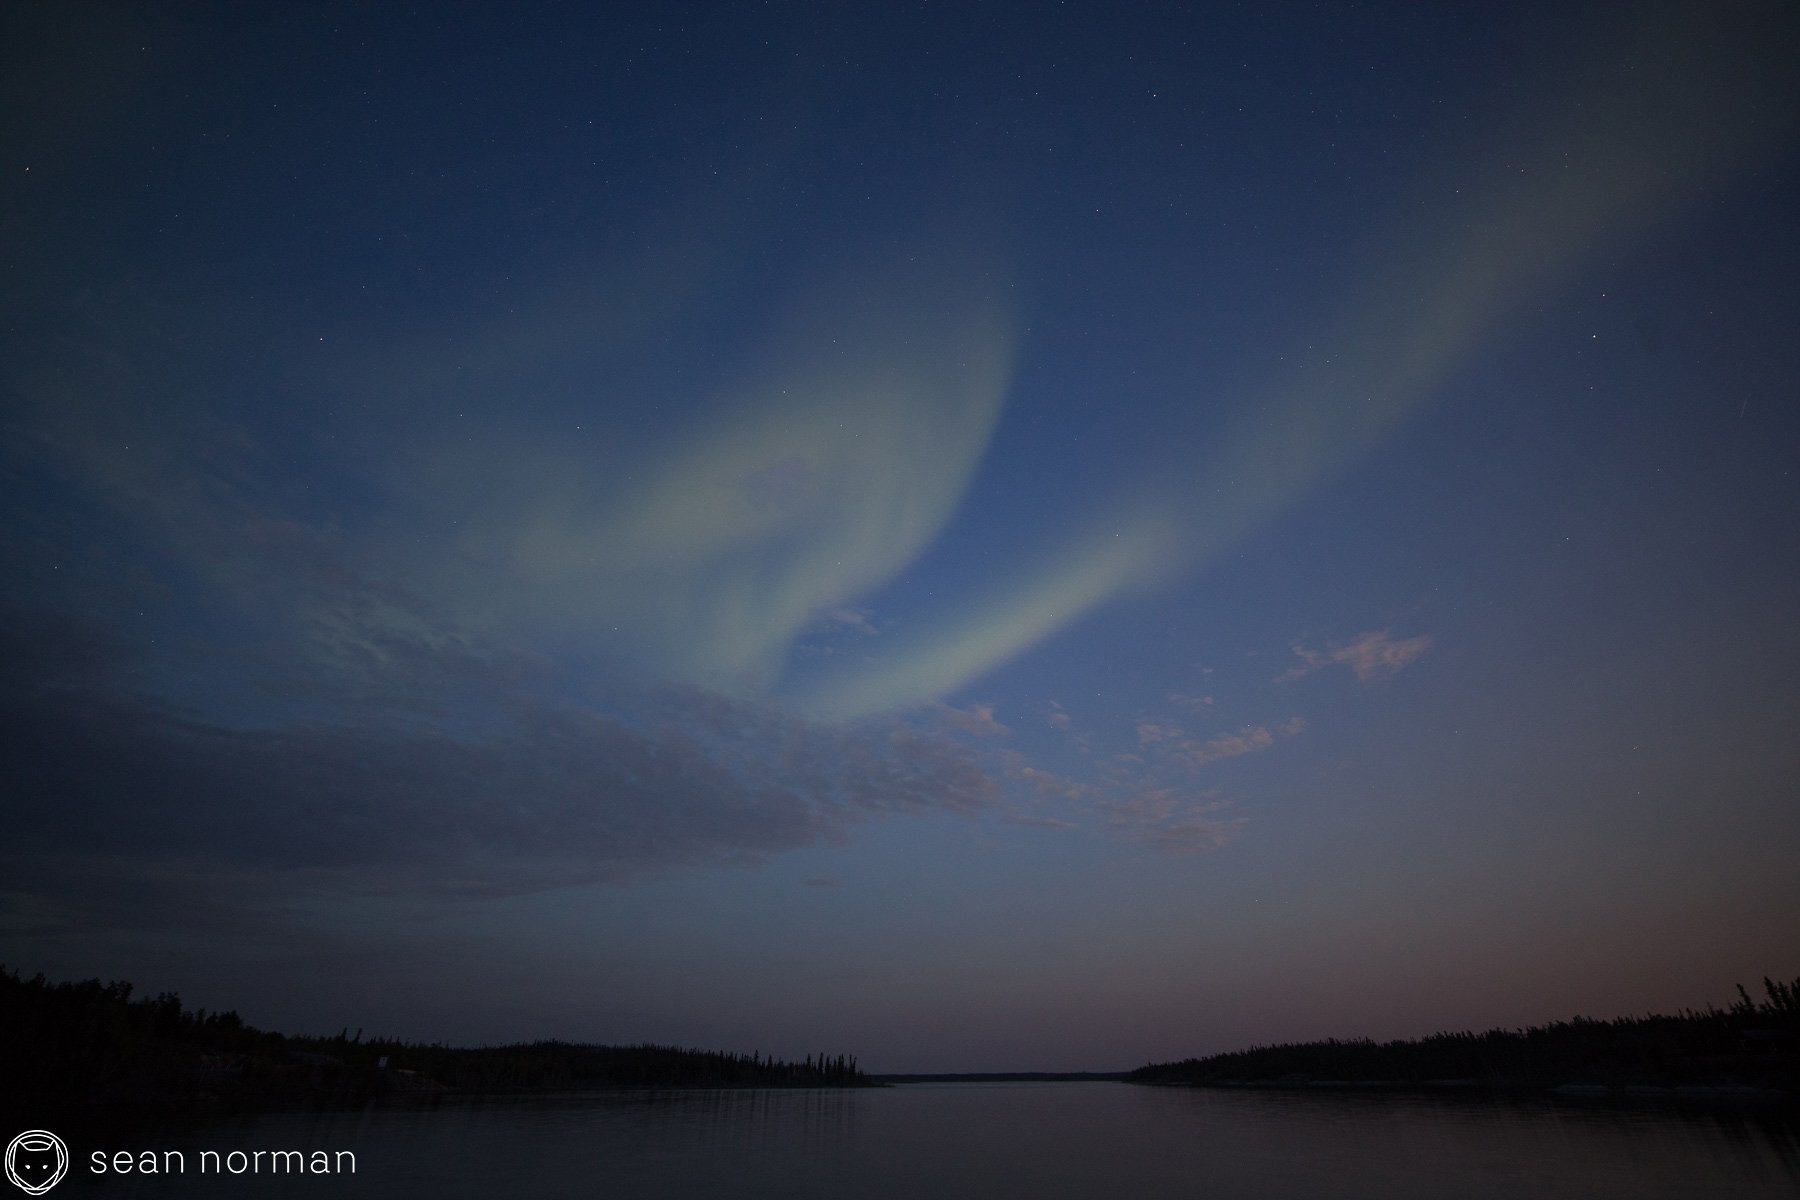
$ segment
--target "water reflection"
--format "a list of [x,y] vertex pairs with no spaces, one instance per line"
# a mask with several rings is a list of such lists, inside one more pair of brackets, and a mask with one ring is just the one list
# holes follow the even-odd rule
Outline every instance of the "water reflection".
[[[171,1126],[134,1135],[155,1148],[198,1149],[352,1149],[358,1173],[331,1178],[151,1178],[70,1174],[69,1182],[90,1195],[207,1196],[460,1197],[847,1197],[851,1200],[1019,1196],[1050,1200],[1138,1195],[1347,1200],[1438,1197],[1655,1198],[1792,1196],[1800,1187],[1800,1138],[1791,1112],[1608,1106],[1536,1099],[1343,1093],[1202,1091],[1083,1083],[916,1085],[869,1091],[755,1091],[610,1093],[454,1102],[427,1109],[277,1115]],[[83,1164],[90,1147],[70,1144]]]

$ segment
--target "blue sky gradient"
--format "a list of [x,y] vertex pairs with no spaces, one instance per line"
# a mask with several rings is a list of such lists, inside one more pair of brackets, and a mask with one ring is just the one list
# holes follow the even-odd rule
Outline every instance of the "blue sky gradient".
[[31,972],[122,977],[296,1033],[350,1025],[424,1039],[654,1041],[799,1055],[843,1046],[873,1070],[1113,1069],[1271,1040],[1428,1032],[1704,1005],[1798,957],[1800,542],[1796,17],[1789,6],[947,6],[763,6],[16,6],[1,38],[11,130],[0,150],[5,650],[0,659],[10,834],[0,849],[0,959]]

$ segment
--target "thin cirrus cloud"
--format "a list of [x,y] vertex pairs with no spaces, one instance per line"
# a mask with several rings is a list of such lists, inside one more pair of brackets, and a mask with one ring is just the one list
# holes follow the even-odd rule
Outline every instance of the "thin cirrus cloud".
[[1306,728],[1304,718],[1292,717],[1271,726],[1246,725],[1234,730],[1203,737],[1189,733],[1184,727],[1173,721],[1142,721],[1136,726],[1139,747],[1153,760],[1175,764],[1191,772],[1200,770],[1214,763],[1267,750],[1276,745],[1279,738],[1296,736]]
[[1163,852],[1186,855],[1216,851],[1228,843],[1248,823],[1245,817],[1231,814],[1231,802],[1211,791],[1172,787],[1144,788],[1118,798],[1103,800],[1097,808],[1103,820],[1144,845]]
[[[765,695],[790,643],[820,618],[867,638],[873,614],[849,601],[910,562],[953,511],[998,416],[1007,354],[996,324],[966,310],[870,359],[868,338],[817,386],[763,389],[788,398],[743,409],[696,441],[644,461],[629,478],[578,470],[568,446],[541,458],[516,453],[533,441],[522,429],[449,454],[429,438],[382,480],[391,505],[366,522],[337,526],[295,512],[253,431],[212,422],[209,437],[182,436],[136,414],[131,363],[120,360],[111,388],[75,367],[41,396],[30,452],[72,500],[15,559],[12,665],[0,703],[11,784],[31,802],[4,850],[22,903],[45,925],[170,923],[214,893],[277,924],[299,895],[501,897],[680,868],[751,863],[800,847],[834,844],[868,821],[943,813],[1073,829],[1100,793],[983,747],[1009,733],[990,705],[950,706],[847,723],[788,713]],[[53,622],[23,579],[49,579],[100,508],[120,563],[183,580],[158,611],[183,630],[161,647],[125,630],[114,605],[79,597]],[[561,642],[600,651],[601,670],[577,670],[547,649]]]
[[938,712],[942,720],[949,726],[966,734],[981,737],[1004,737],[1012,731],[996,719],[994,706],[978,704],[961,709],[946,704],[938,705]]
[[[209,877],[228,890],[252,876],[272,901],[287,888],[373,895],[499,896],[622,878],[663,869],[754,862],[790,849],[844,841],[855,826],[876,818],[936,813],[1005,814],[1004,779],[980,753],[957,739],[894,721],[850,728],[805,722],[710,692],[676,689],[644,695],[634,723],[542,699],[540,688],[518,686],[531,672],[497,660],[470,664],[455,697],[442,671],[417,681],[438,695],[437,719],[422,721],[398,708],[391,696],[336,695],[332,719],[253,726],[222,723],[124,687],[134,664],[105,629],[15,612],[7,623],[10,669],[0,683],[0,728],[7,746],[33,749],[8,756],[10,786],[32,802],[15,812],[4,852],[11,878],[37,892],[40,908],[75,910],[101,896],[162,894],[185,905]],[[463,729],[446,728],[446,706],[465,718]]]
[[1422,657],[1432,646],[1432,637],[1427,634],[1398,640],[1386,631],[1368,631],[1346,643],[1317,650],[1296,642],[1291,649],[1301,661],[1278,677],[1275,682],[1289,682],[1335,666],[1348,667],[1360,682],[1367,682],[1379,677],[1396,673]]
[[[1220,794],[1183,782],[1164,787],[1116,768],[1087,779],[1047,771],[1010,746],[992,707],[946,708],[928,721],[815,722],[710,690],[678,687],[638,693],[629,720],[546,698],[541,666],[471,649],[453,671],[437,653],[389,658],[385,690],[348,689],[339,673],[288,682],[331,718],[230,724],[131,689],[136,654],[104,627],[14,611],[6,624],[10,669],[0,681],[0,736],[31,753],[8,755],[10,786],[35,801],[16,813],[1,853],[16,933],[55,936],[60,929],[192,928],[195,909],[230,911],[230,933],[304,935],[296,907],[311,896],[497,898],[691,868],[754,864],[790,850],[841,843],[870,821],[939,814],[1068,832],[1096,823],[1153,850],[1189,853],[1218,848],[1243,824]],[[1292,726],[1178,741],[1150,770],[1187,769],[1267,748]],[[291,670],[318,673],[315,659],[297,658]]]

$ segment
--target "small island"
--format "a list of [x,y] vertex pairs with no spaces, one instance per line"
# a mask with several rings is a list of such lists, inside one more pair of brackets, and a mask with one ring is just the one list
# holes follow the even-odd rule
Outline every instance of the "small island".
[[187,1009],[174,992],[134,999],[130,982],[92,980],[56,983],[0,968],[0,1071],[12,1102],[81,1108],[181,1104],[234,1108],[349,1105],[376,1099],[424,1099],[453,1094],[544,1093],[609,1088],[836,1088],[880,1086],[861,1070],[854,1056],[819,1054],[794,1063],[766,1056],[651,1045],[610,1046],[546,1041],[471,1049],[364,1036],[361,1029],[332,1036],[295,1036],[256,1029],[235,1013]]
[[1788,983],[1765,978],[1760,1001],[1739,984],[1737,1001],[1728,1008],[1605,1020],[1577,1018],[1529,1028],[1447,1033],[1382,1043],[1361,1039],[1273,1045],[1141,1067],[1124,1076],[1129,1083],[1198,1087],[1547,1090],[1563,1096],[1800,1101],[1800,977]]

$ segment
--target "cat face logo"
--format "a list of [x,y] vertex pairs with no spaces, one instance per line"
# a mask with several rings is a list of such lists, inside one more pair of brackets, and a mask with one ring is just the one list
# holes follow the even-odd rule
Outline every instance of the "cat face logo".
[[55,1134],[41,1130],[30,1130],[17,1135],[7,1147],[5,1158],[5,1173],[11,1181],[28,1194],[41,1195],[53,1188],[63,1177],[69,1167],[69,1155],[66,1145]]

